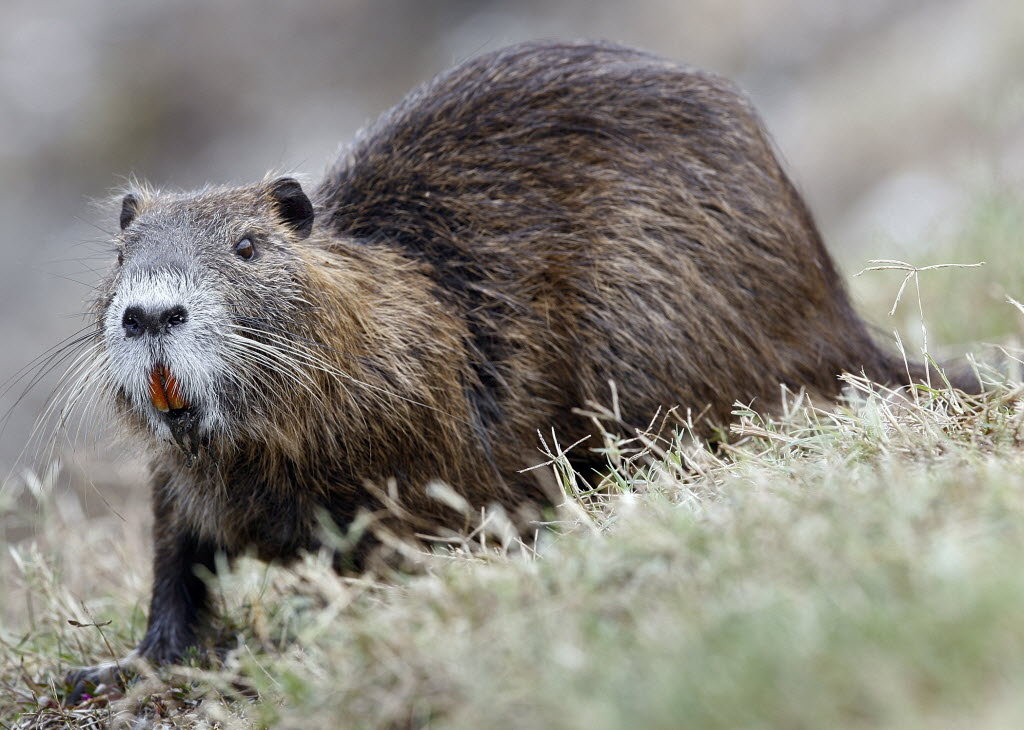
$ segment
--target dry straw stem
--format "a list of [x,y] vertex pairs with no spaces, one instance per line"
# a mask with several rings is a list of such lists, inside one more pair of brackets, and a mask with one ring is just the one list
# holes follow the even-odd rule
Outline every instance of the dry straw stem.
[[899,287],[892,307],[888,314],[894,315],[906,286],[912,279],[915,283],[919,312],[923,319],[923,306],[921,302],[919,275],[925,271],[952,268],[976,268],[986,265],[985,261],[972,264],[937,264],[920,267],[902,261],[889,259],[873,259],[868,262],[874,265],[865,268],[854,275],[860,277],[865,272],[887,270],[897,270],[907,272]]
[[[867,272],[889,270],[896,270],[906,272],[889,311],[889,316],[894,316],[906,287],[910,280],[914,282],[922,335],[922,354],[928,364],[934,364],[928,345],[928,335],[921,293],[920,274],[926,271],[945,269],[954,269],[977,268],[986,265],[985,261],[972,264],[937,264],[920,267],[903,261],[891,259],[873,259],[868,262],[873,265],[865,268],[854,275],[858,277]],[[932,387],[931,376],[931,368],[926,368],[926,377],[928,386]],[[893,331],[902,353],[903,349],[898,331]]]

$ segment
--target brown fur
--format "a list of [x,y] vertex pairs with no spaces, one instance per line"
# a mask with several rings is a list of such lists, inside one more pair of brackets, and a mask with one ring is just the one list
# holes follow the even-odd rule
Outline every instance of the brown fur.
[[[393,479],[399,504],[422,525],[458,527],[461,517],[424,493],[427,481],[444,480],[476,507],[498,502],[513,510],[546,500],[532,476],[519,471],[539,461],[537,431],[555,431],[564,444],[588,436],[593,428],[573,411],[589,401],[610,402],[609,380],[616,384],[624,429],[644,427],[658,410],[675,407],[700,415],[701,436],[726,423],[737,400],[769,410],[778,403],[781,385],[831,396],[839,393],[841,372],[856,372],[889,384],[905,380],[903,365],[878,348],[855,313],[804,202],[780,166],[762,124],[747,99],[723,79],[634,50],[606,44],[530,43],[470,60],[416,91],[364,133],[311,194],[317,215],[309,238],[294,235],[265,182],[245,188],[216,188],[185,195],[139,194],[121,245],[125,259],[153,254],[154,240],[202,240],[201,264],[232,285],[231,317],[253,316],[256,339],[283,338],[319,364],[303,368],[311,387],[299,387],[272,367],[257,363],[223,394],[236,420],[206,440],[193,465],[181,450],[164,446],[154,465],[156,532],[155,583],[149,631],[138,651],[155,660],[174,659],[189,644],[206,596],[192,566],[213,566],[213,553],[255,549],[263,559],[287,559],[316,544],[318,514],[325,512],[344,528],[361,508],[383,514],[379,488]],[[257,230],[267,257],[252,264],[224,259],[232,240]],[[115,271],[100,303],[101,317],[119,280]],[[601,465],[583,445],[576,451],[580,465]],[[130,415],[141,439],[150,432],[143,418]]]

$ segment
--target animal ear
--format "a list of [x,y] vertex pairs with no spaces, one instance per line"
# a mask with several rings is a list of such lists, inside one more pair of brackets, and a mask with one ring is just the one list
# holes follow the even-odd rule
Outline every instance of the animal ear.
[[119,222],[121,230],[126,229],[136,217],[139,206],[139,201],[136,195],[132,193],[127,193],[122,200],[122,205]]
[[289,177],[281,177],[270,183],[269,193],[278,214],[283,222],[289,226],[301,238],[305,238],[310,234],[314,219],[314,209],[312,203],[302,189],[298,181]]

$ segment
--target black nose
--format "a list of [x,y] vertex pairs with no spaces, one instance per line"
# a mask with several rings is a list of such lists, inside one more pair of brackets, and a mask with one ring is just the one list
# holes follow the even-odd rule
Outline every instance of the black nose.
[[178,305],[161,310],[149,310],[141,306],[134,305],[125,309],[122,320],[122,324],[126,337],[132,338],[146,333],[159,334],[166,332],[172,328],[184,324],[188,319],[188,311],[182,306]]

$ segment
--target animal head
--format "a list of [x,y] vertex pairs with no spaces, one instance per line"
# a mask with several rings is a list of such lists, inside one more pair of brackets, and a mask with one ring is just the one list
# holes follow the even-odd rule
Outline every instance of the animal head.
[[102,288],[96,309],[101,334],[103,382],[126,420],[194,456],[203,443],[252,435],[266,436],[276,421],[274,411],[291,390],[313,387],[308,371],[318,358],[314,348],[307,347],[308,319],[301,311],[312,306],[305,295],[302,247],[312,228],[315,209],[297,181],[286,176],[246,187],[205,189],[181,195],[142,190],[123,195],[116,248],[118,264]]

